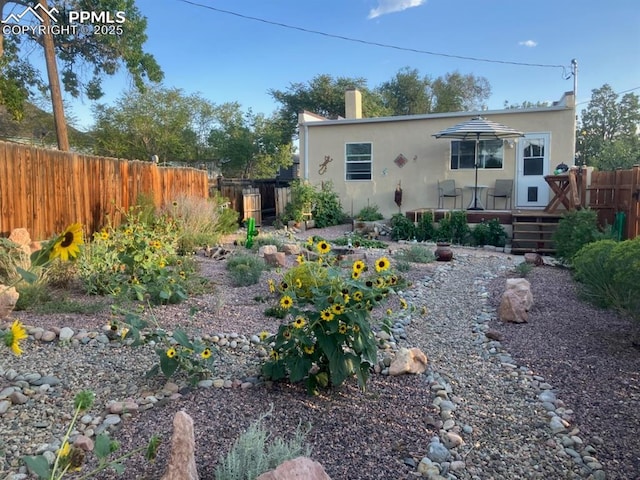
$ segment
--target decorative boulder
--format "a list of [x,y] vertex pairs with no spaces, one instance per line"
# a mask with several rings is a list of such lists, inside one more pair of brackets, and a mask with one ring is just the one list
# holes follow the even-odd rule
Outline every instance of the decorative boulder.
[[283,252],[287,255],[296,255],[300,254],[301,250],[299,245],[297,244],[284,244],[282,248]]
[[264,245],[259,247],[258,254],[259,256],[263,257],[268,254],[272,254],[277,252],[277,247],[274,245]]
[[506,289],[502,296],[501,302],[498,311],[498,316],[503,322],[526,323],[528,319],[528,312],[533,305],[533,298],[530,287],[530,283],[526,280],[521,278],[515,279],[508,279],[506,283]]
[[8,317],[14,309],[16,304],[20,294],[16,291],[15,287],[8,287],[0,283],[0,320]]
[[266,264],[275,267],[286,267],[287,264],[285,252],[276,252],[274,253],[264,253],[264,259]]
[[533,253],[529,252],[530,253],[525,253],[524,258],[526,263],[532,264],[536,266],[541,266],[544,264],[544,260],[542,256],[541,255],[537,253]]
[[193,419],[184,411],[180,411],[175,414],[173,422],[173,433],[171,447],[171,456],[165,473],[161,480],[198,480],[199,478],[196,467],[195,458],[195,443]]
[[278,466],[276,469],[262,474],[255,480],[331,480],[323,468],[321,464],[307,457],[299,457],[287,461]]
[[31,246],[32,242],[29,232],[26,228],[15,228],[11,233],[8,238],[11,241],[18,245],[19,249],[22,250],[27,257],[31,256],[32,250]]
[[414,374],[422,374],[426,370],[428,361],[426,355],[419,349],[414,347],[410,349],[404,348],[400,348],[397,352],[389,368],[389,374],[395,376],[407,373]]

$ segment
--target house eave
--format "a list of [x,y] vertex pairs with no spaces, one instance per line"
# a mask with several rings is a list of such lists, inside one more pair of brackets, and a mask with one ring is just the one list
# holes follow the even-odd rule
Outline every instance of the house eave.
[[555,106],[518,109],[482,110],[474,111],[438,113],[413,115],[352,119],[339,119],[331,120],[327,119],[316,121],[309,121],[301,122],[300,125],[313,126],[321,126],[376,123],[397,122],[423,120],[433,119],[469,117],[480,115],[505,115],[540,112],[565,111],[572,108],[564,105],[555,105]]

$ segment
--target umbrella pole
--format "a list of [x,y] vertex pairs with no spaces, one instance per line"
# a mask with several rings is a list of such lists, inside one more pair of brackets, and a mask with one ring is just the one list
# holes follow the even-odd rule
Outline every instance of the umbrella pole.
[[475,176],[474,195],[474,199],[473,208],[470,209],[473,210],[478,210],[480,209],[477,204],[477,196],[478,174],[478,160],[479,154],[478,156],[479,150],[479,134],[477,135],[475,146]]

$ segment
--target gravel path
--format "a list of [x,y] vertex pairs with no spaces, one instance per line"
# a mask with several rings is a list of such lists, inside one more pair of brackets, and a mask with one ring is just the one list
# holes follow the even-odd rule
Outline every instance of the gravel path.
[[[535,303],[527,325],[502,325],[494,317],[506,276],[521,258],[477,250],[457,249],[454,262],[416,266],[409,273],[415,285],[401,294],[413,306],[428,308],[426,316],[415,315],[395,332],[398,346],[418,347],[429,356],[429,369],[424,375],[395,377],[374,373],[364,394],[352,383],[310,398],[300,386],[261,383],[256,377],[259,349],[250,338],[263,328],[273,329],[278,323],[261,315],[265,307],[252,301],[257,292],[249,287],[226,300],[224,274],[220,262],[205,261],[203,272],[220,284],[215,293],[188,300],[184,305],[161,308],[156,317],[167,329],[178,324],[205,335],[218,335],[225,344],[216,380],[193,390],[156,378],[146,381],[142,375],[153,363],[155,353],[107,341],[99,334],[109,315],[39,317],[18,312],[15,317],[43,329],[31,331],[40,338],[54,327],[71,327],[75,336],[68,342],[27,341],[21,358],[4,357],[0,366],[0,432],[6,459],[0,466],[0,478],[23,480],[17,457],[56,448],[67,424],[73,395],[81,388],[95,389],[97,402],[78,428],[88,437],[107,427],[125,452],[143,444],[153,432],[165,437],[158,460],[151,465],[134,456],[126,465],[130,479],[159,479],[165,469],[173,414],[182,408],[194,418],[200,479],[213,479],[216,462],[246,427],[271,408],[266,424],[273,434],[288,437],[300,423],[311,426],[307,441],[313,448],[312,457],[321,463],[333,480],[433,478],[466,479],[640,479],[639,394],[640,352],[630,345],[631,322],[612,313],[595,310],[578,300],[566,270],[538,266],[530,276]],[[504,338],[499,342],[484,335],[490,329]],[[94,478],[117,478],[107,471]]]

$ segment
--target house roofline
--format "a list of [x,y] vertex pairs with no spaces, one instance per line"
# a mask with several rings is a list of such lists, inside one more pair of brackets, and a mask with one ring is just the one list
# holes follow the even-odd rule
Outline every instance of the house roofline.
[[307,114],[313,116],[319,119],[318,121],[306,121],[300,122],[300,125],[314,126],[333,125],[361,124],[372,123],[396,122],[444,118],[452,118],[505,114],[513,114],[528,113],[570,110],[572,108],[563,104],[555,105],[548,107],[538,107],[521,109],[517,108],[511,109],[489,110],[482,110],[463,112],[454,112],[412,115],[395,116],[353,119],[344,119],[330,120],[316,114],[304,111]]

